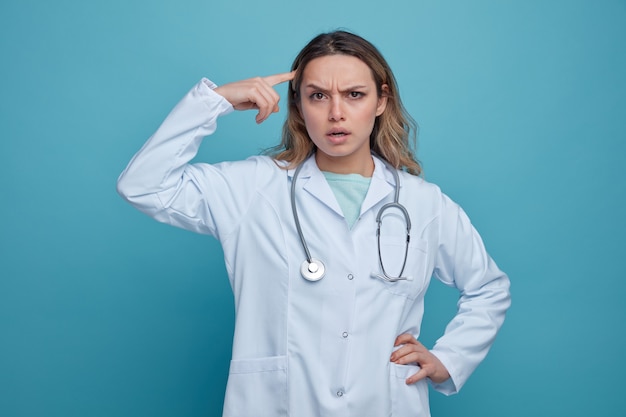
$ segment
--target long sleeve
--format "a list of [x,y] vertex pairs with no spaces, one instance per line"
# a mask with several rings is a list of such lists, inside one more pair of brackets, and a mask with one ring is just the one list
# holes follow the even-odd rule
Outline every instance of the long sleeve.
[[479,235],[464,212],[460,207],[444,196],[442,203],[442,220],[440,224],[440,242],[437,262],[434,275],[446,285],[456,287],[460,293],[457,313],[448,325],[443,336],[438,340],[432,350],[447,368],[451,376],[449,380],[441,384],[433,384],[434,388],[447,395],[459,391],[471,374],[487,354],[504,320],[506,312],[510,305],[510,283],[506,274],[500,270],[487,252]]
[[205,221],[211,217],[203,212],[206,204],[202,190],[205,172],[209,168],[201,164],[193,165],[188,163],[196,154],[203,138],[215,131],[218,117],[233,111],[231,104],[212,90],[217,86],[207,79],[203,79],[191,89],[170,113],[158,129],[135,155],[118,179],[117,188],[120,195],[138,209],[159,221],[198,232],[214,234],[213,227]]

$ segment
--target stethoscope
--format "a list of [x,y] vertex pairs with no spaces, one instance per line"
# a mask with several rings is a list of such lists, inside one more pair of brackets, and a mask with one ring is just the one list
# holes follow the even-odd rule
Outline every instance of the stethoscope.
[[[410,232],[411,226],[410,217],[405,207],[399,203],[399,198],[400,182],[397,170],[393,167],[385,160],[380,158],[388,169],[393,173],[395,184],[394,201],[386,204],[380,208],[376,217],[377,227],[377,246],[379,262],[381,273],[372,273],[373,277],[381,279],[388,282],[395,282],[403,280],[411,280],[411,278],[402,276],[406,265],[410,239]],[[393,208],[398,209],[403,215],[406,225],[406,241],[404,259],[400,273],[397,277],[391,276],[387,273],[384,267],[382,258],[380,240],[380,233],[383,215],[385,211]],[[320,280],[324,277],[326,269],[324,263],[320,260],[312,257],[305,240],[297,213],[295,197],[296,181],[298,175],[305,162],[302,162],[296,169],[293,176],[290,195],[292,211],[296,227],[306,258],[301,265],[300,272],[304,279],[314,282]]]

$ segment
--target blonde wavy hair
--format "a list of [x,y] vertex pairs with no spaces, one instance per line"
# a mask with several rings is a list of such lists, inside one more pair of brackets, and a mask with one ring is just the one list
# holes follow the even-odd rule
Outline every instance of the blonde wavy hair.
[[[283,127],[281,143],[267,152],[275,159],[287,161],[287,168],[293,168],[305,160],[311,153],[315,152],[316,147],[308,135],[304,120],[297,105],[301,99],[300,89],[304,68],[314,59],[325,56],[340,54],[356,57],[365,63],[371,70],[377,89],[377,93],[380,98],[384,93],[387,97],[387,105],[382,114],[376,118],[370,138],[370,149],[397,169],[402,169],[413,175],[420,175],[422,170],[413,150],[416,146],[417,125],[405,109],[401,101],[396,81],[392,71],[385,59],[375,46],[361,37],[346,31],[339,30],[318,35],[303,48],[295,59],[291,69],[296,71],[295,77],[291,82],[288,97],[288,115]],[[389,87],[385,93],[381,87],[385,84]]]

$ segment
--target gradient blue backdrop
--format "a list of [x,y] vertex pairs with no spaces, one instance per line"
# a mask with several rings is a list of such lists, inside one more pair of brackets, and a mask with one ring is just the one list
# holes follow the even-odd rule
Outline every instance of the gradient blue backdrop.
[[[458,396],[431,395],[433,416],[626,416],[625,375],[626,213],[626,188],[623,175],[626,159],[626,4],[624,0],[576,1],[403,1],[325,0],[313,1],[105,0],[1,0],[0,17],[0,417],[43,416],[220,416],[229,358],[233,323],[233,302],[216,241],[156,223],[124,203],[114,191],[117,175],[182,95],[203,75],[219,83],[287,70],[299,49],[316,33],[343,26],[367,37],[383,51],[396,73],[405,104],[421,126],[419,154],[427,179],[437,183],[469,213],[495,259],[513,280],[513,307],[491,354]],[[217,136],[206,142],[199,158],[206,161],[243,158],[277,142],[284,113],[257,127],[252,113],[236,113],[222,119]],[[428,295],[423,342],[431,345],[455,310],[455,293],[434,282]]]

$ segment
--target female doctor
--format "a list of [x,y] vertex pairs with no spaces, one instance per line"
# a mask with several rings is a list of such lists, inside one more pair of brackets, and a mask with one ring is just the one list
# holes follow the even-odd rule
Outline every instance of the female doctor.
[[[131,161],[118,180],[118,192],[134,206],[159,221],[218,238],[223,247],[225,262],[235,299],[236,319],[232,354],[223,415],[229,417],[429,416],[428,385],[445,394],[456,393],[489,351],[510,303],[509,278],[493,262],[464,212],[435,186],[419,177],[421,170],[410,147],[413,123],[403,107],[392,71],[378,50],[366,40],[349,32],[338,31],[317,36],[297,55],[290,72],[217,86],[204,78],[179,103]],[[190,164],[203,138],[215,132],[217,119],[234,110],[255,109],[258,124],[278,110],[279,96],[273,87],[289,81],[288,112],[281,145],[268,154],[234,162]],[[432,276],[459,290],[458,312],[434,346],[429,349],[418,342],[427,287]]]

